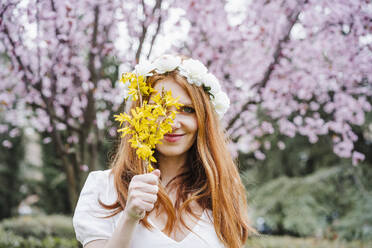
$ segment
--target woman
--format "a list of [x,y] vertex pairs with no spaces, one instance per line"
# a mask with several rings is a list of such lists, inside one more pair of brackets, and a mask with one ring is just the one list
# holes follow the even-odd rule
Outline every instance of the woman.
[[[123,138],[109,170],[91,172],[88,177],[82,190],[75,211],[73,222],[77,238],[86,248],[130,247],[135,248],[150,247],[222,247],[237,248],[243,246],[250,232],[256,231],[249,226],[244,186],[241,182],[237,168],[228,151],[224,133],[218,120],[227,110],[229,103],[227,96],[221,90],[218,80],[211,74],[207,72],[207,68],[197,60],[183,58],[176,56],[166,55],[145,66],[136,66],[136,71],[146,68],[153,74],[145,81],[158,91],[162,90],[171,91],[174,98],[179,97],[179,102],[183,104],[172,125],[172,132],[164,136],[162,143],[156,146],[155,157],[158,162],[153,165],[156,169],[151,173],[143,174],[142,164],[137,157],[134,149],[130,147],[127,136]],[[132,108],[139,105],[137,101],[132,103]]]

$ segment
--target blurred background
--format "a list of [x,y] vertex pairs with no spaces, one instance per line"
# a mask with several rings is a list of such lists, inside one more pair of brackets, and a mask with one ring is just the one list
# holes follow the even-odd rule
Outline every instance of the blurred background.
[[231,141],[231,151],[238,161],[241,177],[246,187],[252,225],[263,235],[248,239],[247,247],[372,247],[372,33],[372,3],[368,0],[341,1],[295,0],[254,1],[248,0],[106,0],[3,0],[0,4],[0,247],[79,247],[72,226],[71,217],[81,189],[90,171],[106,169],[116,146],[118,137],[113,115],[123,111],[125,90],[117,81],[122,71],[131,71],[139,61],[155,58],[163,53],[182,54],[201,60],[218,78],[231,99],[231,107],[222,122]]

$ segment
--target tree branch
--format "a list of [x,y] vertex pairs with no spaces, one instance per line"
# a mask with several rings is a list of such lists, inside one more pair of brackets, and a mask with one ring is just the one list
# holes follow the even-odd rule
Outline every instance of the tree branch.
[[10,3],[4,7],[2,9],[0,13],[0,19],[3,19],[3,16],[7,9],[12,6],[16,6],[19,2],[17,3]]
[[[135,57],[137,65],[139,63],[139,59],[141,54],[143,45],[147,32],[147,27],[145,26],[145,22],[147,18],[147,15],[142,23],[142,33],[139,39],[139,44],[138,48],[136,52],[136,56]],[[141,1],[143,7],[143,11],[146,16],[145,5],[144,0]]]
[[[94,9],[94,20],[92,38],[91,42],[92,46],[92,48],[90,52],[89,53],[88,59],[89,63],[88,67],[90,72],[91,77],[91,81],[93,82],[95,88],[97,87],[97,83],[98,79],[95,66],[94,64],[96,53],[95,48],[96,50],[97,44],[98,27],[99,19],[100,10],[99,12],[99,6],[97,5]],[[94,89],[90,89],[87,96],[88,103],[84,112],[84,129],[88,130],[91,126],[92,123],[95,118],[95,107],[95,103],[94,99],[93,92]]]
[[[56,120],[64,124],[70,128],[72,130],[76,132],[80,132],[80,129],[68,123],[67,120],[62,118],[58,116],[53,112],[51,112],[51,117]],[[47,111],[47,108],[40,105],[41,104],[33,103],[32,103],[28,105],[32,106],[31,107],[36,108],[43,109],[41,110]]]
[[[294,25],[297,21],[302,9],[302,4],[301,6],[297,8],[294,12],[289,18],[289,22],[287,30],[283,38],[279,40],[279,41],[276,46],[276,48],[274,54],[274,58],[273,62],[269,65],[265,73],[263,78],[258,82],[252,85],[253,90],[255,88],[261,89],[265,87],[266,87],[272,73],[273,73],[275,65],[279,63],[281,56],[282,58],[282,53],[283,45],[288,42],[290,38],[290,34]],[[230,129],[235,123],[239,118],[241,113],[247,110],[248,106],[253,102],[249,101],[242,105],[241,111],[237,112],[236,114],[229,122],[226,129]],[[259,91],[258,89],[257,92]]]
[[14,57],[17,61],[19,65],[20,69],[24,71],[24,73],[22,77],[22,79],[26,82],[28,81],[27,74],[28,71],[30,74],[34,74],[33,73],[32,69],[28,66],[25,65],[19,55],[16,54],[15,51],[16,46],[14,41],[13,40],[10,36],[9,31],[6,25],[4,25],[4,32],[10,43],[12,47],[11,51],[10,51],[13,55]]
[[[27,73],[25,72],[29,72],[30,74],[34,74],[30,67],[25,65],[22,60],[15,52],[15,43],[10,36],[9,33],[8,29],[6,25],[4,25],[4,32],[6,35],[12,47],[11,52],[19,65],[20,69],[24,71],[22,78],[22,79],[26,86],[27,91],[30,91],[29,87],[32,87],[40,93],[44,102],[46,105],[46,107],[44,107],[38,104],[34,103],[32,103],[28,104],[32,107],[36,107],[42,109],[48,113],[49,115],[50,113],[51,122],[54,123],[54,119],[67,125],[73,130],[75,131],[79,131],[79,129],[67,123],[67,121],[61,118],[54,114],[54,113],[47,105],[48,105],[48,101],[42,93],[40,86],[40,82],[36,84],[36,88],[34,85],[28,83],[29,81],[30,80],[26,77]],[[61,147],[61,152],[62,150],[64,153],[68,153],[63,149]]]
[[154,16],[156,10],[159,9],[159,16],[157,22],[157,28],[155,34],[153,36],[150,44],[150,48],[147,57],[148,60],[151,54],[154,43],[159,33],[161,27],[162,19],[161,12],[161,8],[162,0],[157,0],[152,12]]

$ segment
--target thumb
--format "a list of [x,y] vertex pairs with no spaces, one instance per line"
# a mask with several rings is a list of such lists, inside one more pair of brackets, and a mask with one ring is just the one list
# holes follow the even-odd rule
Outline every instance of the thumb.
[[155,169],[155,170],[151,172],[153,174],[157,176],[158,177],[160,177],[160,173],[161,173],[159,169]]

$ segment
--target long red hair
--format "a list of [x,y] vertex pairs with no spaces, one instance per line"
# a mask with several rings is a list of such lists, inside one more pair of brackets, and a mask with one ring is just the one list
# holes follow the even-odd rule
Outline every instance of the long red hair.
[[[165,74],[155,74],[148,78],[148,84],[153,85],[158,81],[169,77],[181,85],[190,96],[196,112],[198,128],[196,141],[188,152],[188,160],[184,172],[170,181],[177,182],[177,199],[174,206],[163,186],[159,183],[158,199],[152,211],[161,212],[165,211],[168,217],[164,231],[169,237],[178,220],[184,226],[191,231],[180,216],[185,211],[197,217],[190,206],[191,202],[195,201],[204,209],[212,209],[215,230],[219,239],[229,248],[239,248],[243,246],[250,233],[256,233],[255,229],[251,227],[249,222],[245,188],[241,181],[237,167],[230,154],[227,147],[228,141],[207,93],[200,87],[188,83],[186,79],[176,71],[172,71]],[[119,213],[125,208],[129,184],[133,176],[144,173],[142,162],[138,159],[135,150],[130,146],[127,135],[121,141],[110,165],[111,172],[114,176],[114,183],[118,196],[117,201],[111,205],[106,205],[99,200],[100,204],[105,208],[113,211],[111,215],[106,217],[111,217]],[[152,228],[147,219],[148,214],[141,220],[146,228]],[[139,105],[138,101],[132,103],[132,108]],[[156,162],[153,167],[158,168]]]

